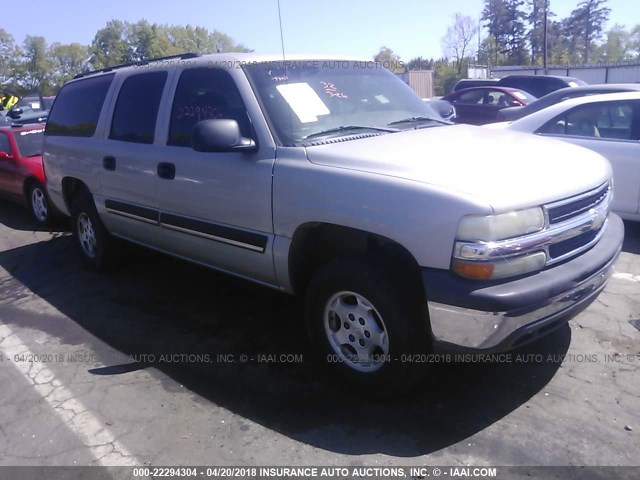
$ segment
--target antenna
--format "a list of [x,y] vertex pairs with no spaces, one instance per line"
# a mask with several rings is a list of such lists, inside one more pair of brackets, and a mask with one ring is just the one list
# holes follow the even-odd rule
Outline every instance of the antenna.
[[280,2],[280,0],[277,0],[278,9],[279,23],[280,30],[281,44],[282,48],[283,62],[285,59],[285,51],[283,35],[282,20]]

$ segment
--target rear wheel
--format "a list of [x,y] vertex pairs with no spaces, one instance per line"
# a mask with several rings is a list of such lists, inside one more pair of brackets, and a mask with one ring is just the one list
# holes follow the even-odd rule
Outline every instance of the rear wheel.
[[44,187],[38,182],[33,182],[29,187],[27,195],[32,216],[40,225],[49,225],[51,222],[53,217],[50,204]]
[[86,190],[79,193],[74,199],[71,210],[71,220],[73,232],[80,255],[84,263],[95,270],[105,270],[114,266],[118,257],[118,246],[116,241],[105,228],[96,209],[92,195]]
[[334,261],[319,270],[310,283],[305,300],[305,309],[307,326],[313,342],[332,373],[358,392],[382,396],[406,390],[416,384],[424,374],[426,364],[414,361],[419,355],[429,351],[431,344],[425,303],[419,289],[410,283],[410,277],[378,257],[359,257]]

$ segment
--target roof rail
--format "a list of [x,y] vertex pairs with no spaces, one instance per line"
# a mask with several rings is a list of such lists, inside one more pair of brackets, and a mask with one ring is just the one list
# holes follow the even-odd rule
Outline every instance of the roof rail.
[[195,58],[201,55],[197,53],[190,52],[180,54],[165,56],[153,58],[141,61],[117,65],[105,68],[77,74],[72,78],[76,79],[81,78],[99,73],[104,73],[123,68],[127,67],[138,66],[146,65],[150,63],[160,61],[174,59],[186,59]]

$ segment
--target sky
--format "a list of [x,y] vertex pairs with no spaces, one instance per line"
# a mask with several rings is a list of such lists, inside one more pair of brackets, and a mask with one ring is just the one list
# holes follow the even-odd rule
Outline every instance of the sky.
[[[406,61],[419,56],[426,58],[442,56],[441,40],[456,11],[479,19],[484,0],[280,0],[285,53],[323,53],[373,57],[384,44]],[[144,19],[152,23],[200,26],[228,34],[237,42],[260,53],[282,52],[278,15],[278,0],[109,0],[101,3],[88,0],[30,0],[27,12],[24,3],[17,1],[3,1],[1,27],[8,31],[21,44],[27,34],[44,36],[48,43],[58,42],[90,44],[96,32],[112,18],[133,22]],[[640,11],[635,0],[609,0],[608,5],[612,10],[608,26],[618,23],[629,27],[640,23]],[[560,19],[569,15],[580,0],[550,0],[551,8]]]

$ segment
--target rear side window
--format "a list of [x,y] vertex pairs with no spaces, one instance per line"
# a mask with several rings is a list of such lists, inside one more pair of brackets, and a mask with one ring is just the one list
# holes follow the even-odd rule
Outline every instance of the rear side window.
[[59,93],[50,113],[45,133],[47,135],[66,136],[91,137],[95,132],[102,107],[114,74],[95,77],[91,77],[68,84]]
[[168,72],[159,71],[130,76],[124,81],[119,94],[113,116],[110,135],[110,139],[139,143],[153,143],[158,110]]
[[12,151],[8,136],[5,132],[0,132],[0,152],[5,152],[9,154],[13,153],[12,152]]
[[225,70],[208,68],[185,69],[181,75],[178,83],[172,108],[169,135],[167,144],[177,146],[191,146],[191,139],[193,127],[200,121],[211,119],[232,119],[237,121],[242,135],[246,137],[252,137],[253,130],[245,107],[240,94],[231,76]]

